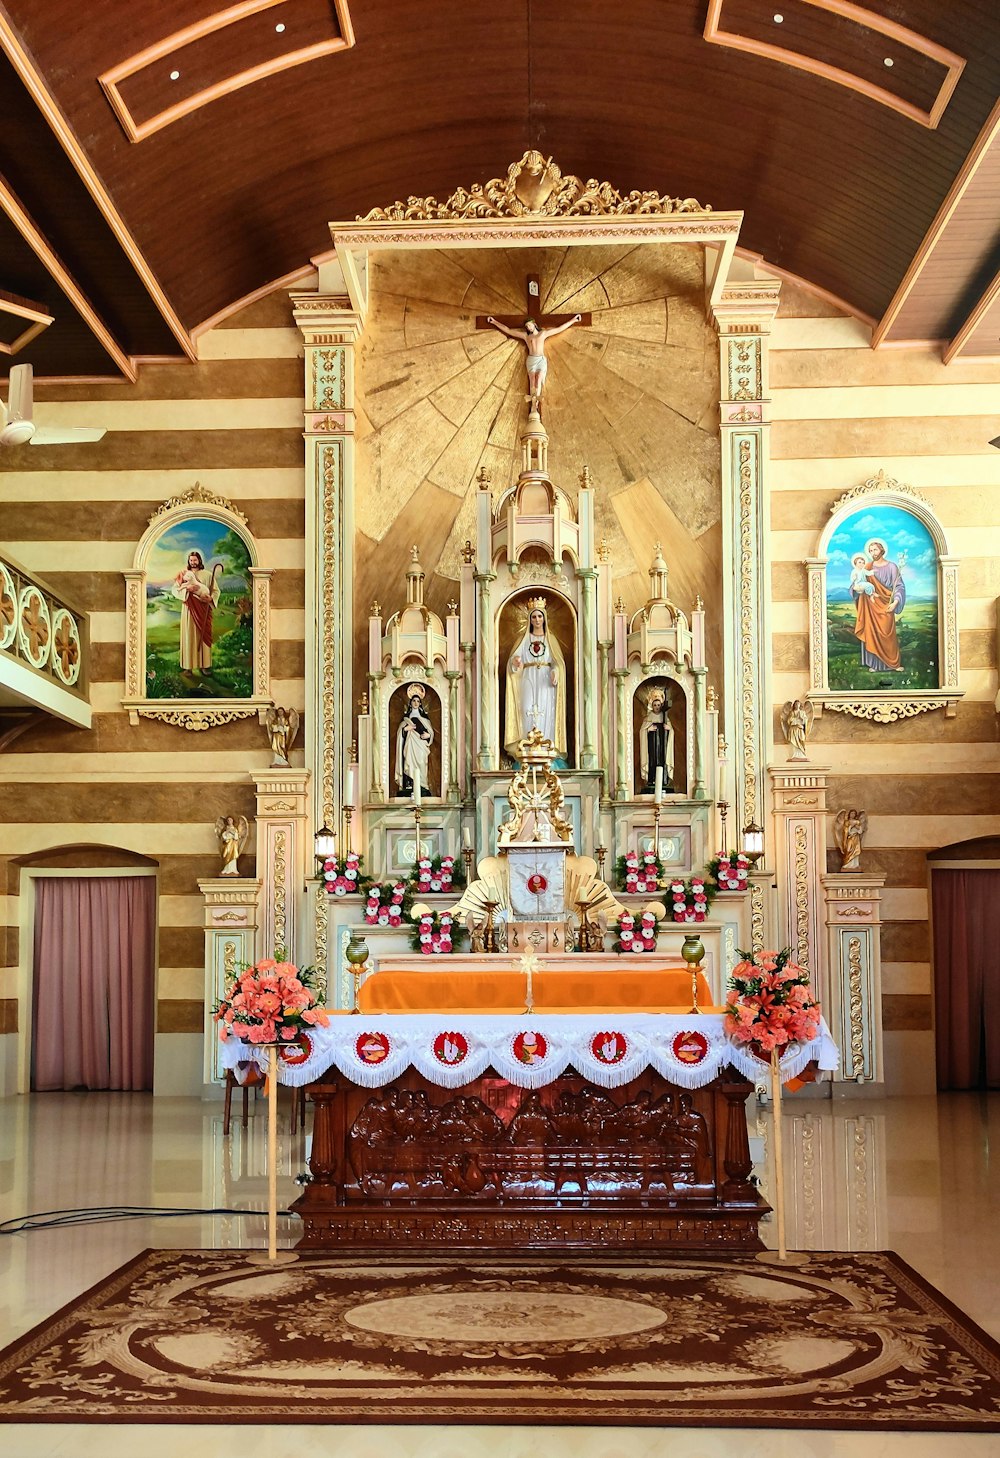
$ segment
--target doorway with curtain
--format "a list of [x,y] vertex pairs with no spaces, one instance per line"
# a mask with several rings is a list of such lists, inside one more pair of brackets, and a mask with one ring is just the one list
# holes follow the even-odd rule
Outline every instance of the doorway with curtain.
[[934,975],[937,1088],[957,1090],[1000,1089],[1000,866],[931,864],[931,891],[932,952]]
[[153,1078],[153,1035],[155,996],[156,877],[149,875],[83,876],[34,876],[35,897],[32,984],[31,1088],[35,1091],[74,1090],[152,1091]]

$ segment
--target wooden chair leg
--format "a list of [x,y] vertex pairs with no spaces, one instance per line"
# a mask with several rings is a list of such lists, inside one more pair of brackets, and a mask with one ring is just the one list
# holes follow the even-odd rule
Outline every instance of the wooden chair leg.
[[230,1132],[232,1094],[235,1081],[232,1070],[227,1069],[224,1088],[224,1107],[223,1130],[224,1136],[228,1136]]
[[290,1118],[290,1132],[293,1136],[297,1132],[299,1125],[305,1130],[306,1113],[305,1086],[291,1088],[292,1104]]

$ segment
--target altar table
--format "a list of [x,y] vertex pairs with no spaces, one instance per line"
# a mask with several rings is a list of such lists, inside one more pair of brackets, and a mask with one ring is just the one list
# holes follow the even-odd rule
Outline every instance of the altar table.
[[[359,1005],[364,1012],[415,1012],[425,1010],[480,1010],[484,1012],[519,1012],[525,1008],[526,977],[522,969],[493,966],[493,958],[479,958],[474,966],[456,969],[448,965],[450,957],[418,958],[427,965],[416,968],[381,967],[360,986]],[[570,965],[555,966],[543,961],[532,977],[533,1006],[538,1010],[562,1011],[592,1009],[651,1011],[692,1006],[692,981],[690,971],[664,967],[608,966],[600,971],[566,958]],[[703,973],[698,973],[698,1003],[701,1010],[712,1008],[711,990]]]
[[[762,1248],[756,1226],[768,1208],[752,1183],[745,1106],[754,1079],[767,1065],[727,1039],[721,1014],[639,1014],[604,1010],[600,1013],[499,1015],[455,1013],[334,1015],[328,1027],[311,1029],[302,1048],[282,1049],[282,1081],[309,1084],[315,1111],[310,1183],[292,1207],[304,1222],[300,1247],[353,1253],[411,1249],[587,1252]],[[795,1076],[814,1060],[823,1068],[836,1067],[837,1051],[825,1030],[820,1040],[788,1051],[784,1076]],[[247,1056],[243,1046],[223,1045],[223,1063]]]

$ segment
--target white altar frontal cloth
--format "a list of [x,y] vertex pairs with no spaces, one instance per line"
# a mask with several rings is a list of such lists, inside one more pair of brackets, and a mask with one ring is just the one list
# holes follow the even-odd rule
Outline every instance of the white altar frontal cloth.
[[[589,1014],[472,1015],[449,1013],[332,1015],[329,1026],[309,1028],[298,1043],[279,1049],[279,1081],[296,1087],[314,1082],[334,1068],[353,1083],[372,1088],[385,1086],[412,1067],[431,1083],[455,1089],[476,1079],[491,1067],[510,1084],[531,1090],[546,1086],[571,1067],[592,1083],[608,1088],[624,1085],[650,1067],[681,1088],[694,1089],[710,1083],[722,1069],[730,1065],[755,1082],[769,1071],[770,1060],[728,1038],[722,1014],[630,1014],[600,1012]],[[824,1073],[837,1070],[840,1056],[824,1020],[819,1036],[810,1043],[789,1045],[781,1059],[782,1082],[799,1077],[813,1060]],[[222,1045],[220,1062],[227,1070],[254,1060],[264,1070],[268,1053],[232,1039]]]

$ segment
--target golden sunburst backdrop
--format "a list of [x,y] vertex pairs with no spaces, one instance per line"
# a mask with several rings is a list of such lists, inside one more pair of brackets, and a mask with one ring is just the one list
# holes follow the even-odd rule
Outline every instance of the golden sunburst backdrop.
[[[371,311],[358,366],[358,502],[356,514],[356,612],[362,622],[374,597],[393,612],[413,543],[427,572],[426,601],[443,615],[459,578],[462,546],[473,535],[477,473],[486,466],[495,496],[516,478],[520,467],[519,434],[526,417],[524,347],[492,329],[477,329],[477,316],[526,314],[526,278],[538,276],[543,313],[590,312],[593,321],[549,341],[543,415],[550,440],[549,468],[553,481],[575,501],[582,467],[588,464],[596,491],[597,536],[610,548],[618,591],[632,612],[646,599],[653,542],[660,541],[669,565],[671,597],[687,612],[698,594],[721,607],[721,491],[718,433],[719,366],[717,338],[706,318],[704,251],[699,247],[656,243],[534,249],[403,250],[376,254],[371,263]],[[710,613],[710,663],[720,662],[719,612]]]

